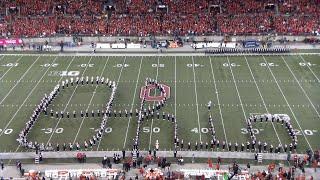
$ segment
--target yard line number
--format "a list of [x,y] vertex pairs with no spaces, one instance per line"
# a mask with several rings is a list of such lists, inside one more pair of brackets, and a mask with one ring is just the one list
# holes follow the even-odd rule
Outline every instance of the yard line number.
[[16,67],[20,64],[18,63],[9,63],[5,64],[1,65],[1,66],[8,67]]
[[0,129],[0,133],[4,131],[5,136],[6,135],[10,135],[13,131],[13,129],[4,129],[6,130]]

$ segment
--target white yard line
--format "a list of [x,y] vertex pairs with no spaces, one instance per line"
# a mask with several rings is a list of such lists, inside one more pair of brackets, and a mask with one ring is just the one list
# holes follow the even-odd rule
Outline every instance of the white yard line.
[[198,100],[197,93],[197,86],[195,74],[195,70],[194,65],[195,67],[194,58],[192,55],[192,62],[193,66],[192,64],[193,70],[194,83],[195,97],[196,102],[197,116],[198,126],[199,130],[200,142],[202,142],[201,131],[199,116]]
[[[140,62],[139,71],[138,69],[138,74],[135,87],[134,94],[132,100],[131,107],[131,111],[133,108],[135,99],[137,92],[136,92],[137,90],[139,79],[142,65],[143,57],[142,55]],[[126,144],[128,133],[128,129],[129,131],[130,124],[132,117],[130,116],[129,118],[127,127],[124,141],[123,145],[123,149],[124,149]]]
[[320,115],[318,111],[315,107],[315,106],[306,92],[299,82],[296,76],[293,72],[292,70],[285,60],[283,56],[281,56],[282,59],[293,76],[301,89],[304,94],[307,98],[313,108],[317,114],[319,119],[320,119]]
[[0,104],[4,103],[3,102],[10,94],[20,82],[29,71],[38,60],[39,60],[40,56],[38,56],[38,57],[32,64],[24,73],[20,78],[10,90],[6,95],[1,101]]
[[[62,118],[60,117],[58,120],[58,121],[51,134],[50,135],[50,136],[46,144],[46,146],[48,145],[52,138],[54,134],[54,133],[56,130]],[[77,84],[68,101],[64,109],[62,110],[64,111],[66,110],[70,102],[71,101],[73,96],[76,91],[77,87],[78,89],[78,84]],[[91,56],[88,63],[87,64],[84,70],[85,71],[83,71],[81,76],[83,76],[83,75],[86,71],[92,59],[92,56]]]
[[[14,66],[10,66],[12,67],[8,68],[6,72],[0,77],[0,82],[3,78]],[[22,59],[22,55],[20,58],[18,58],[16,62],[13,63],[16,63],[20,60]],[[1,61],[4,57],[4,56],[0,59]]]
[[[3,136],[4,130],[6,130],[11,123],[12,121],[16,116],[20,110],[24,105],[27,100],[28,100],[30,96],[39,84],[40,81],[39,80],[37,84],[36,82],[36,84],[29,93],[22,103],[19,107],[15,112],[11,119],[9,121],[3,129],[3,131],[1,131],[0,136],[1,138],[2,134]],[[43,79],[51,67],[51,66],[48,68],[47,69],[41,77],[40,80]],[[56,57],[53,62],[55,62],[57,58],[58,57]]]
[[[262,101],[264,106],[267,113],[269,114],[269,111],[267,107],[264,99],[262,95],[259,87],[256,82],[256,80],[254,76],[251,68],[249,64],[246,56],[244,56],[246,61],[246,63],[249,69],[251,75],[254,81],[256,87],[258,91],[260,97]],[[274,123],[271,123],[274,130],[276,134],[278,140],[281,145],[283,145],[281,141],[274,125]]]
[[[301,127],[301,126],[294,113],[291,107],[290,106],[289,101],[288,103],[287,99],[284,94],[279,84],[270,67],[271,66],[267,66],[269,71],[273,77],[277,85],[277,86],[281,93],[289,108],[296,122],[299,127],[299,128],[305,139],[311,151],[313,152],[312,146],[310,144],[304,132]],[[263,55],[264,62],[267,63],[268,63],[264,56]]]
[[211,57],[209,56],[210,61],[211,73],[214,84],[215,90],[214,94],[216,94],[216,96],[218,103],[219,112],[222,123],[223,130],[224,134],[227,147],[228,147],[228,141],[225,128],[223,114],[222,116],[222,112],[220,104],[220,100],[218,91],[217,86],[215,82],[215,76],[213,71],[212,60],[211,62]]
[[[236,81],[234,76],[233,71],[231,67],[232,66],[229,66],[231,74],[232,74],[233,80],[237,93],[240,103],[244,117],[246,122],[247,122],[247,118],[243,105],[242,101],[238,88]],[[230,61],[228,56],[227,55],[228,64],[230,64]]]
[[[93,92],[90,100],[88,105],[86,109],[86,113],[89,109],[91,104],[94,97],[96,93],[96,91],[98,87],[98,86],[97,84]],[[75,143],[77,139],[83,124],[85,117],[83,117],[77,132],[73,142],[73,144]],[[108,56],[106,63],[105,63],[101,73],[100,72],[99,78],[102,78],[102,76],[106,67],[107,64],[109,60],[109,58]]]
[[[118,89],[119,82],[122,75],[122,72],[124,68],[124,65],[126,61],[127,56],[125,56],[123,62],[122,61],[122,66],[118,77],[116,85]],[[103,133],[101,139],[100,138],[97,148],[97,152],[99,150],[101,142],[102,142],[102,138],[105,133]],[[108,117],[107,118],[108,120]]]
[[177,88],[177,72],[176,68],[177,70],[176,64],[177,66],[176,61],[176,55],[175,58],[175,81],[174,82],[175,86],[175,90],[174,95],[175,93],[174,97],[175,95],[175,104],[174,105],[175,117],[177,120],[177,97],[176,93],[177,91],[176,92]]
[[[314,72],[311,68],[311,67],[307,65],[307,66],[311,72],[318,81],[319,84],[320,82],[320,81],[316,74]],[[299,54],[300,57],[304,62],[305,63],[307,64],[307,61],[300,55]]]
[[[149,144],[148,148],[149,146],[149,151],[151,147],[152,136],[153,128],[153,123],[154,119],[152,118],[150,130]],[[157,81],[158,80],[159,68],[159,58],[158,56],[157,65],[156,80]],[[156,94],[156,88],[154,94],[155,96]],[[153,107],[155,105],[155,101],[154,100]]]

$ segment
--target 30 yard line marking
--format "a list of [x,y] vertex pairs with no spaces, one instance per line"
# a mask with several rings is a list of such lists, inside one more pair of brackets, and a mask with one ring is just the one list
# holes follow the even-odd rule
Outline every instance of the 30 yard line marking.
[[[229,67],[230,71],[232,75],[234,84],[236,89],[237,93],[240,103],[242,110],[246,123],[247,123],[247,118],[243,105],[240,95],[237,84],[235,80],[235,79],[232,68],[231,67],[230,65]],[[230,63],[230,61],[228,55],[227,58],[229,65]]]
[[[319,84],[320,82],[320,81],[316,74],[314,73],[310,66],[307,65],[307,66],[311,72],[318,81]],[[304,62],[305,63],[307,63],[305,59],[300,55],[302,54],[299,55],[300,57]]]
[[[140,75],[142,65],[143,57],[142,55],[141,57],[140,64],[138,72],[137,80],[136,83],[133,97],[131,105],[131,111],[133,108],[136,95],[137,87],[138,87],[138,83]],[[123,145],[123,149],[124,149],[126,144],[128,133],[128,132],[130,125],[131,119],[132,117],[130,116],[129,118],[127,127],[124,141]]]
[[[3,78],[14,66],[10,66],[12,67],[8,68],[6,72],[0,77],[0,82]],[[19,57],[15,63],[17,63],[21,58],[22,60],[22,56],[20,58]],[[2,56],[1,60],[5,57],[3,56]]]
[[10,94],[15,88],[24,77],[29,71],[38,60],[39,60],[40,56],[38,56],[38,57],[31,65],[30,67],[29,65],[29,67],[20,78],[10,90],[6,95],[1,101],[0,104],[4,103],[3,102]]
[[[262,101],[264,106],[267,113],[269,114],[269,111],[267,107],[264,99],[262,95],[259,87],[256,82],[256,80],[254,76],[251,68],[249,64],[246,56],[244,56],[245,58],[246,63],[249,69],[249,70],[254,82],[257,89],[260,97]],[[281,141],[274,125],[274,123],[271,123],[274,130],[276,134],[278,140],[280,144],[283,145]],[[282,147],[282,149],[284,149],[283,146]]]
[[291,73],[292,75],[295,79],[302,91],[307,98],[313,108],[317,114],[319,119],[320,119],[320,115],[316,108],[315,107],[313,103],[309,97],[304,89],[299,82],[296,76],[293,72],[292,70],[285,60],[283,56],[281,56],[282,59]]
[[[46,144],[46,146],[48,145],[52,138],[54,134],[54,133],[56,130],[62,118],[60,116],[58,120],[58,121],[51,134],[50,135],[50,136]],[[73,96],[76,91],[77,87],[78,89],[78,84],[77,84],[68,101],[64,109],[62,110],[64,111],[66,110]],[[90,64],[91,60],[92,60],[92,56],[91,56],[88,63],[87,62],[87,65],[82,73],[81,77],[82,75],[83,77],[83,75],[86,71],[88,67],[88,64]]]
[[[124,68],[124,65],[126,61],[127,56],[125,56],[123,62],[122,61],[122,65],[117,81],[116,86],[118,87],[120,79],[122,75],[122,72]],[[97,148],[97,152],[99,150],[102,139],[102,137],[103,137],[105,133],[102,133],[102,135],[101,140],[100,138]],[[109,118],[108,116],[107,119]]]
[[[299,128],[307,143],[312,152],[313,152],[312,147],[309,142],[304,132],[301,127],[301,126],[294,113],[291,107],[290,106],[289,101],[288,103],[287,99],[284,94],[280,86],[277,81],[277,80],[272,71],[270,67],[271,66],[267,66],[268,69],[276,83],[278,88],[287,104],[296,122],[299,127]],[[265,63],[268,63],[264,56],[262,56],[264,60]]]
[[197,114],[197,118],[199,130],[200,133],[199,134],[200,142],[202,142],[201,134],[201,130],[199,116],[198,100],[197,93],[197,86],[195,74],[195,70],[194,65],[195,67],[194,58],[192,55],[192,60],[193,66],[192,64],[193,70],[194,84],[195,96],[196,104]]
[[[75,57],[76,56],[74,56],[69,64],[66,69],[67,71],[73,61]],[[18,146],[14,152],[17,152],[20,147],[20,145],[18,145]],[[62,75],[59,81],[61,81],[63,77]],[[19,108],[16,112],[17,114],[19,112]],[[48,69],[52,68],[50,67],[52,66],[48,67]],[[38,84],[34,87],[34,88],[38,86]],[[11,160],[10,160],[8,164],[10,164]],[[21,105],[22,107],[25,102]],[[24,100],[26,101],[26,100],[28,97]],[[32,89],[31,93],[33,91]],[[39,80],[38,83],[40,82]]]
[[[150,151],[151,146],[152,136],[153,132],[152,134],[153,130],[153,124],[154,120],[152,117],[150,131],[149,143],[149,147],[148,145]],[[156,78],[156,82],[158,80],[159,68],[159,58],[161,57],[158,57],[157,61],[157,65]],[[155,89],[154,95],[156,95],[156,91]],[[155,105],[155,101],[154,100],[153,107]]]
[[[20,110],[24,105],[25,103],[36,88],[38,85],[40,81],[39,80],[37,84],[36,82],[36,84],[29,93],[22,103],[16,111],[12,117],[6,125],[3,131],[1,131],[0,136],[1,137],[5,131],[4,130],[8,128],[8,127],[11,123],[12,121],[16,116]],[[49,71],[50,67],[48,68],[47,69],[41,77],[40,80],[44,78],[44,77],[47,73]],[[54,59],[54,63],[56,61],[57,57]]]
[[215,76],[213,70],[212,61],[210,55],[209,58],[211,70],[211,73],[214,84],[216,97],[218,102],[219,112],[222,123],[223,130],[224,134],[227,147],[227,149],[229,145],[228,144],[228,140],[226,134],[224,123],[224,121],[221,108],[220,103],[219,92],[218,94],[217,86],[215,82]]
[[[94,97],[96,93],[96,91],[98,87],[98,86],[97,84],[93,92],[90,101],[89,99],[89,103],[86,109],[86,113],[89,109],[91,104]],[[74,139],[73,143],[74,145],[76,141],[82,127],[85,117],[83,117],[78,130]],[[100,74],[99,78],[102,78],[102,76],[106,67],[107,64],[109,60],[109,57],[108,57],[106,62],[105,63],[101,73]],[[99,145],[101,141],[100,139],[99,143]]]

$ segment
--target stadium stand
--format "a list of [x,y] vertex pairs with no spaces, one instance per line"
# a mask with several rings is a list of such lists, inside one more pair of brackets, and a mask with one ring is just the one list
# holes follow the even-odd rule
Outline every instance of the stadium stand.
[[320,15],[319,0],[284,0],[280,1],[272,0],[259,1],[253,0],[220,1],[214,0],[209,1],[205,0],[154,0],[150,1],[142,0],[99,1],[91,0],[59,0],[55,1],[51,0],[44,1],[40,0],[4,0],[0,2],[0,31],[2,36],[15,37],[45,37],[57,35],[68,35],[72,34],[83,35],[133,35],[137,36],[158,35],[219,35],[223,34],[238,35],[256,35],[270,33],[274,33],[292,35],[308,35],[320,31]]

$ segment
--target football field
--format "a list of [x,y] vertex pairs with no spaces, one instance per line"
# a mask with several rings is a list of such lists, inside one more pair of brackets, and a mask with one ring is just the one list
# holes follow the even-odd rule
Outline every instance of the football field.
[[[101,77],[108,78],[118,84],[112,111],[123,112],[138,109],[140,105],[140,89],[144,87],[146,78],[156,79],[160,83],[170,87],[170,96],[160,113],[164,112],[176,115],[179,139],[184,141],[185,147],[188,142],[195,143],[206,142],[210,144],[211,138],[208,120],[209,114],[213,116],[216,136],[220,142],[224,141],[239,144],[251,141],[247,130],[246,119],[253,114],[287,114],[298,137],[298,152],[303,153],[308,149],[319,149],[320,129],[320,58],[319,54],[307,55],[259,56],[90,56],[20,55],[0,55],[0,152],[14,152],[29,151],[18,145],[16,140],[20,131],[24,128],[32,113],[45,94],[49,94],[57,84],[67,79],[88,76],[90,82],[92,78]],[[57,144],[83,142],[91,138],[100,125],[103,117],[91,116],[91,111],[104,110],[111,93],[110,89],[102,85],[90,84],[88,85],[75,85],[60,92],[58,96],[49,107],[55,112],[75,112],[86,111],[90,112],[89,117],[66,118],[46,116],[42,113],[28,135],[28,139],[46,144],[52,143],[53,147]],[[108,118],[107,127],[101,141],[92,150],[114,150],[131,149],[136,132],[138,118],[122,116]],[[155,117],[144,121],[141,127],[140,144],[140,149],[144,150],[154,149],[155,141],[159,140],[160,150],[171,150],[173,146],[173,123]],[[290,144],[291,140],[286,128],[279,123],[253,123],[253,130],[258,140],[272,144],[275,148],[279,144]],[[212,101],[212,111],[208,111],[207,105],[208,101]],[[154,102],[147,102],[152,106]]]

